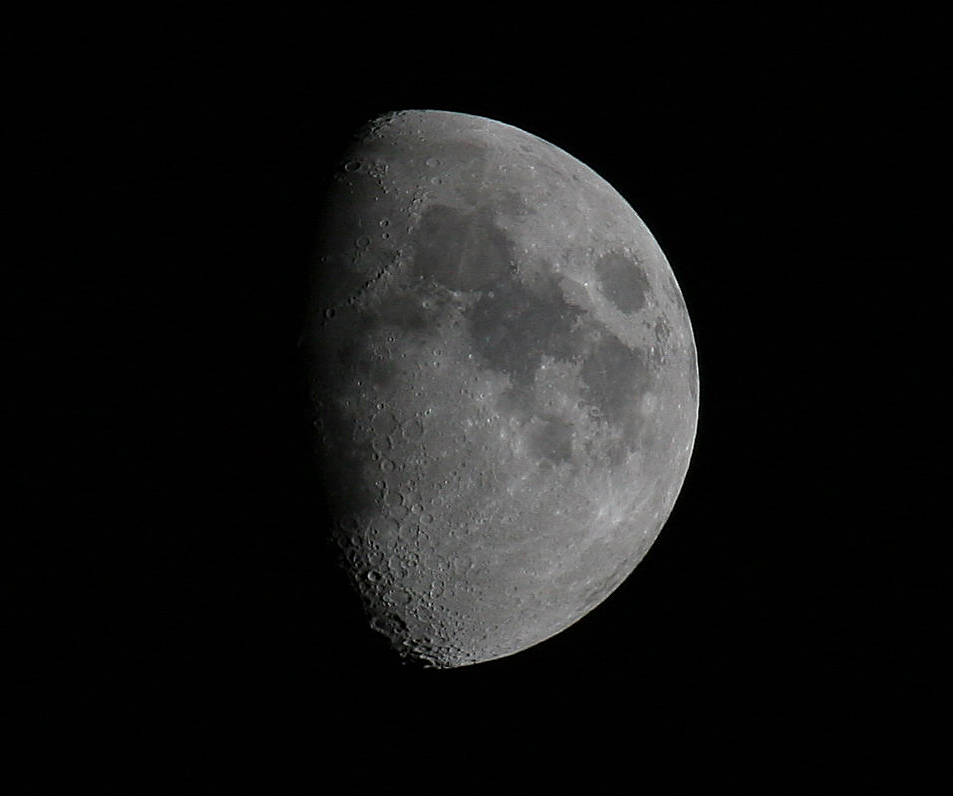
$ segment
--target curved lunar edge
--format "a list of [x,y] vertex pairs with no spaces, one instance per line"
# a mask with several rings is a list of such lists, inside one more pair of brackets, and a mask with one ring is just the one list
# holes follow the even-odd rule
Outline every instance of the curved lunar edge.
[[377,118],[358,134],[330,188],[321,221],[306,335],[319,478],[340,556],[372,622],[405,660],[443,668],[478,663],[517,653],[565,629],[605,599],[631,573],[655,539],[671,511],[689,465],[697,421],[698,373],[689,315],[670,267],[650,232],[623,198],[591,169],[554,145],[509,125],[473,115],[438,111],[404,111]]

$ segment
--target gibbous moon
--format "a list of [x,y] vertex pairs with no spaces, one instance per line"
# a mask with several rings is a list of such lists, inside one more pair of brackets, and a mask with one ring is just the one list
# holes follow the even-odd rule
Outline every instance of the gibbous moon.
[[698,374],[690,319],[671,268],[650,232],[625,200],[599,175],[560,148],[515,127],[479,116],[439,111],[404,111],[377,118],[357,135],[325,200],[305,339],[315,419],[318,482],[328,506],[340,555],[372,623],[404,658],[435,667],[459,667],[515,654],[560,632],[601,603],[632,572],[656,538],[673,507],[689,465],[697,422]]

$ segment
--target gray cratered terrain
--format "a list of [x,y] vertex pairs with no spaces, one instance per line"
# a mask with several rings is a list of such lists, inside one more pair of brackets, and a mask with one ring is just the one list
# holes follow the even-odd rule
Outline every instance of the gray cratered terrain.
[[561,631],[603,601],[635,568],[659,533],[676,500],[689,464],[697,419],[698,379],[692,330],[682,295],[662,251],[635,212],[607,182],[572,156],[532,134],[486,118],[451,112],[409,111],[382,116],[359,133],[331,187],[322,221],[307,337],[320,478],[341,556],[373,624],[404,657],[438,667],[462,666],[514,654]]

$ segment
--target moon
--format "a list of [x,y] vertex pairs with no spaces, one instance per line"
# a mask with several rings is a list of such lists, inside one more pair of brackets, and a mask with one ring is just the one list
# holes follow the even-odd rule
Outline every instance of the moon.
[[670,514],[690,464],[698,413],[698,369],[690,319],[673,271],[649,230],[618,192],[586,165],[547,141],[507,124],[465,113],[425,110],[385,114],[357,133],[324,201],[304,339],[314,419],[317,484],[332,522],[335,547],[373,625],[404,660],[441,668],[470,665],[518,653],[564,630],[602,602],[639,564]]

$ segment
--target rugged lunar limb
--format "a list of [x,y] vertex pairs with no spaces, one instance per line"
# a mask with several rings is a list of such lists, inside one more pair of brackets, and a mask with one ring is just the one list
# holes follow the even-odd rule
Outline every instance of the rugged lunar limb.
[[566,152],[517,128],[477,116],[435,111],[407,111],[378,118],[360,133],[335,179],[325,204],[307,334],[320,479],[333,519],[341,557],[374,625],[405,657],[446,668],[512,655],[559,632],[600,603],[629,575],[653,543],[672,508],[689,464],[697,420],[698,379],[693,336],[684,301],[665,256],[635,212],[607,182]]

